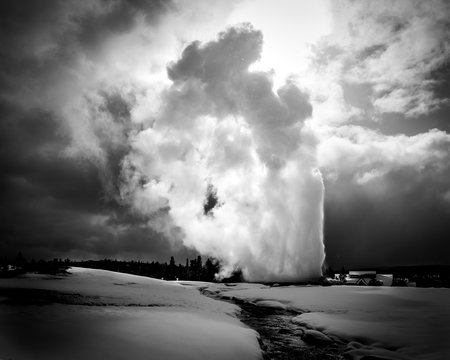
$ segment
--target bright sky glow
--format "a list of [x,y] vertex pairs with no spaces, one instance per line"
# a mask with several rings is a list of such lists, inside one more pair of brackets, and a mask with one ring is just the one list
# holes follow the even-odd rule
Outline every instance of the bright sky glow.
[[247,0],[234,10],[229,17],[229,24],[249,22],[264,33],[264,45],[261,60],[250,69],[269,71],[273,68],[275,88],[280,87],[288,76],[301,74],[306,71],[310,64],[311,46],[324,36],[328,35],[332,30],[332,20],[330,4],[327,0],[314,1],[310,2],[305,1],[287,0],[275,2],[270,0],[257,1]]

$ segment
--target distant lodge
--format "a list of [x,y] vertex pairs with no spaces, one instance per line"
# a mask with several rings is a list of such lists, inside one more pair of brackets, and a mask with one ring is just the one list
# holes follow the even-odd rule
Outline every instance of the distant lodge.
[[423,266],[406,266],[382,268],[375,270],[370,270],[346,271],[342,269],[341,273],[330,272],[329,277],[325,277],[325,282],[329,284],[344,285],[379,286],[396,286],[419,287],[450,287],[450,266],[444,265],[428,265]]
[[[326,279],[328,283],[338,285],[347,285],[370,286],[393,286],[394,278],[393,274],[379,274],[375,271],[367,270],[362,271],[350,271],[346,274],[335,274],[334,277],[330,277]],[[410,284],[410,286],[415,286],[415,284]]]
[[389,269],[393,272],[391,274],[378,272],[374,270],[363,270],[335,273],[334,276],[329,276],[324,279],[324,285],[344,285],[367,286],[396,286],[419,287],[450,287],[450,267],[446,266],[425,266],[423,267],[411,267],[395,268]]
[[379,274],[375,271],[350,271],[344,278],[345,284],[351,285],[374,286],[392,286],[393,282],[393,274]]

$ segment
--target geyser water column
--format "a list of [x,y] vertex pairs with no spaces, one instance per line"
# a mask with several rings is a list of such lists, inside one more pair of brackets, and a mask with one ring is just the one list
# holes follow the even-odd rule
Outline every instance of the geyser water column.
[[216,40],[203,44],[195,42],[186,47],[178,61],[168,64],[168,75],[173,83],[162,96],[162,104],[157,117],[150,127],[135,135],[130,152],[123,163],[123,194],[127,195],[135,208],[149,216],[149,225],[171,238],[178,237],[186,244],[205,254],[217,257],[223,262],[222,276],[228,274],[238,265],[248,281],[295,281],[320,276],[324,253],[322,234],[323,218],[323,185],[320,172],[317,167],[315,138],[304,121],[312,115],[312,108],[307,95],[291,82],[274,92],[270,73],[249,71],[249,66],[260,57],[263,42],[262,34],[245,23],[221,32]]

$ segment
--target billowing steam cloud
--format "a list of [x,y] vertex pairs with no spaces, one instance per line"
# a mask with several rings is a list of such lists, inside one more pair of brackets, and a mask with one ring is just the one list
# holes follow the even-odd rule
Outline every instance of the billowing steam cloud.
[[150,226],[172,238],[181,238],[186,245],[193,247],[202,253],[218,257],[225,265],[221,275],[229,273],[235,266],[239,266],[248,280],[289,281],[308,278],[320,275],[324,254],[322,238],[323,212],[323,183],[316,161],[316,143],[314,137],[304,122],[313,112],[307,96],[290,80],[274,94],[270,73],[249,71],[249,66],[259,58],[263,42],[261,33],[245,24],[220,33],[217,40],[203,44],[195,42],[186,47],[179,60],[168,65],[168,75],[173,83],[164,95],[160,111],[149,127],[136,134],[131,145],[132,149],[123,162],[123,175],[122,195],[128,198],[136,209],[150,216]]

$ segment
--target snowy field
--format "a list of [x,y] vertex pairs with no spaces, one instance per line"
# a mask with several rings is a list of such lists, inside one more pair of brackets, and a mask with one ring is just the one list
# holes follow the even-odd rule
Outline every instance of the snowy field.
[[213,284],[208,287],[207,291],[220,297],[250,302],[258,306],[297,310],[303,312],[291,320],[305,329],[318,330],[332,339],[346,343],[345,358],[358,359],[371,356],[378,359],[430,359],[441,360],[450,359],[450,289],[440,288],[367,287],[345,286],[319,287],[305,286],[271,287],[255,284],[239,284],[234,287]]
[[27,275],[21,278],[0,279],[0,359],[59,359],[259,359],[261,355],[256,332],[243,326],[234,315],[239,309],[234,305],[203,296],[194,288],[188,288],[176,283],[100,270],[72,268],[70,276]]
[[240,284],[232,285],[191,282],[171,282],[100,270],[72,268],[69,276],[31,275],[9,279],[0,279],[0,359],[248,359],[262,358],[257,333],[242,324],[237,317],[238,307],[229,302],[215,300],[200,293],[198,289],[211,296],[236,301],[250,303],[262,309],[275,308],[284,311],[293,310],[291,323],[302,331],[304,336],[328,339],[343,346],[345,359],[450,359],[449,343],[450,325],[450,289],[435,289],[376,287],[354,287],[336,286],[330,287],[306,286],[270,287],[258,284]]

